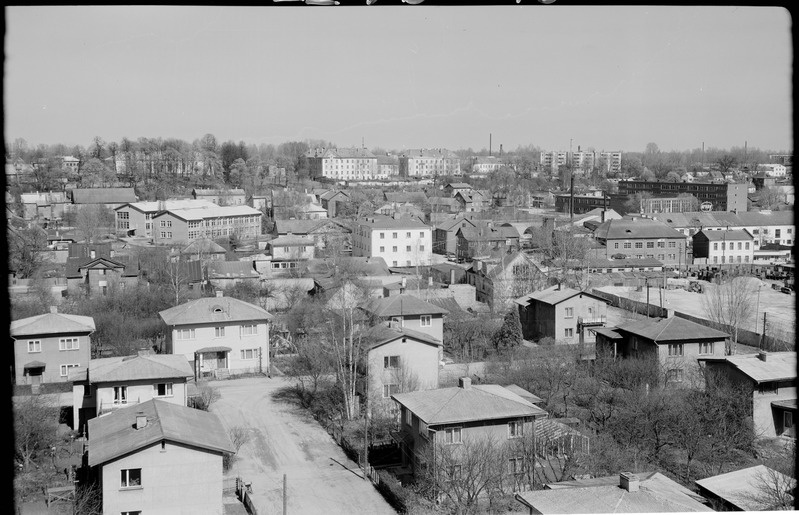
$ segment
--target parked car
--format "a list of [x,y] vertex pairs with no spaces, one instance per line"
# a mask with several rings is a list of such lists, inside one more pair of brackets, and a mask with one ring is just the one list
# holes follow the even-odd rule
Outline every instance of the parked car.
[[782,293],[791,294],[792,292],[790,288],[786,287],[781,287],[780,290]]
[[780,290],[780,288],[779,284],[775,284],[777,283],[771,285],[772,287],[772,289],[776,290]]

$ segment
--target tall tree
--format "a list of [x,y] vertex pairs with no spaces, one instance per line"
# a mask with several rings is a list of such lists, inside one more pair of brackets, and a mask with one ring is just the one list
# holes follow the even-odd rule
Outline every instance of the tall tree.
[[754,313],[755,303],[755,289],[751,278],[744,276],[728,276],[720,283],[710,285],[702,298],[702,303],[706,316],[714,322],[728,326],[732,333],[732,339],[728,339],[725,349],[725,355],[731,355],[736,353],[739,329],[748,325]]

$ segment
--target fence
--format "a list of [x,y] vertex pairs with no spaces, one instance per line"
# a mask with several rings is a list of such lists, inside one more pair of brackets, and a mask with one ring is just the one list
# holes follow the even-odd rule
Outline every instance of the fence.
[[[250,482],[245,482],[241,477],[237,477],[233,480],[235,487],[236,495],[245,507],[250,515],[259,515],[250,495],[252,491]],[[223,483],[223,490],[230,486]]]
[[592,294],[609,301],[610,305],[636,313],[646,315],[650,317],[657,317],[664,318],[668,316],[668,310],[659,306],[615,295],[596,289],[592,289]]

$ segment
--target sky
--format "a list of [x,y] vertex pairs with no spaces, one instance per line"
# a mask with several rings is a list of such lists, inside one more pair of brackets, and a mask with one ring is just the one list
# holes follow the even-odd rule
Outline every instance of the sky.
[[394,150],[426,148],[513,150],[531,144],[546,150],[590,149],[641,152],[652,141],[663,151],[739,147],[792,152],[792,40],[790,12],[780,7],[686,6],[575,6],[527,4],[491,6],[371,5],[324,6],[282,5],[259,7],[173,6],[6,6],[4,113],[6,142],[22,137],[30,145],[59,143],[89,146],[94,136],[117,142],[123,138],[179,138],[191,142],[210,132],[219,140],[255,144],[322,139],[341,147],[356,146]]

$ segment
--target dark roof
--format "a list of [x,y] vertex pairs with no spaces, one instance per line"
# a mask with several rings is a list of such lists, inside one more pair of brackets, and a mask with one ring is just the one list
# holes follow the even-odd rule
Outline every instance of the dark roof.
[[252,261],[211,261],[207,264],[208,278],[260,278],[260,274],[255,269]]
[[425,333],[404,328],[394,328],[383,325],[378,325],[371,328],[366,336],[371,342],[370,349],[376,348],[401,338],[410,338],[419,342],[438,347],[443,345],[441,341]]
[[708,241],[728,241],[726,240],[735,241],[752,241],[754,238],[749,232],[743,229],[737,230],[702,230],[693,236],[693,238],[698,239],[704,236]]
[[100,244],[94,243],[73,243],[69,245],[68,253],[68,257],[77,257],[86,258],[91,257],[91,251],[95,251],[95,256],[111,257],[112,245],[109,243]]
[[226,253],[226,249],[209,238],[199,238],[191,242],[179,252],[182,254],[222,254]]
[[72,202],[75,204],[107,204],[128,203],[137,201],[134,190],[134,188],[80,188],[71,190]]
[[412,295],[406,294],[382,298],[373,298],[366,302],[361,308],[366,311],[380,317],[403,316],[415,316],[433,314],[448,314],[447,310],[424,301]]
[[[101,465],[117,458],[145,448],[164,440],[182,444],[216,453],[236,453],[223,425],[215,414],[209,412],[171,403],[156,399],[116,410],[107,415],[89,420],[89,430],[92,436],[88,449],[88,465],[93,466]],[[145,414],[147,421],[146,426],[140,429],[135,429],[137,413]]]
[[685,235],[666,224],[658,221],[635,217],[634,219],[615,219],[599,224],[594,232],[594,237],[603,240],[626,239],[680,238],[678,239],[685,239]]
[[122,381],[179,378],[189,377],[193,375],[193,370],[183,354],[149,354],[145,355],[91,359],[88,368],[88,378],[92,383]]
[[557,285],[554,285],[545,289],[531,293],[516,299],[516,303],[526,306],[530,304],[532,300],[551,305],[555,305],[578,295],[585,296],[608,303],[608,301],[591,293]]
[[87,258],[70,258],[67,258],[65,266],[65,278],[78,278],[82,277],[81,270],[88,268],[117,269],[122,268],[121,275],[125,277],[134,277],[138,275],[138,267],[134,266],[129,266],[119,260],[105,257]]

